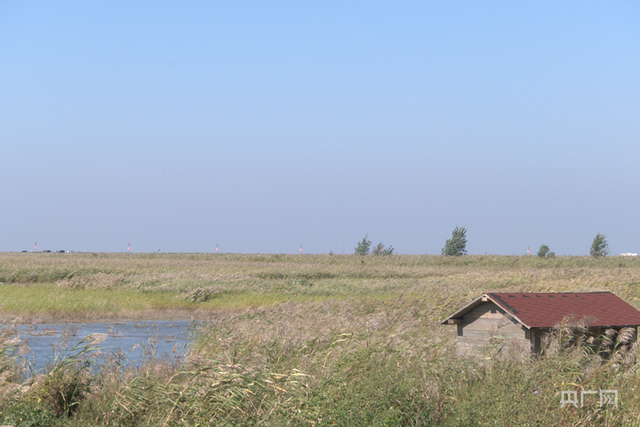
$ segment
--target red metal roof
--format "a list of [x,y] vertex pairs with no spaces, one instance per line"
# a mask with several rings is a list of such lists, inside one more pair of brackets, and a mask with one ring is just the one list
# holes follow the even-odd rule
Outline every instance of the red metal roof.
[[488,293],[479,297],[447,318],[443,323],[447,323],[448,319],[460,319],[468,312],[483,302],[483,298],[491,300],[513,316],[528,328],[551,328],[560,324],[564,317],[571,316],[577,321],[586,321],[589,326],[640,326],[640,312],[629,304],[610,292],[593,292],[591,293]]

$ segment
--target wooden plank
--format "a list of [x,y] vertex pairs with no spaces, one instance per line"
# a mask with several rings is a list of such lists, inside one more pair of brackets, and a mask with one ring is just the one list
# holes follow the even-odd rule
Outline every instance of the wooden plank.
[[483,303],[467,313],[466,313],[464,317],[470,317],[474,318],[481,317],[499,317],[503,316],[507,313],[496,305],[492,303]]
[[488,338],[493,337],[503,337],[507,339],[518,339],[530,341],[526,339],[523,330],[518,333],[510,332],[505,332],[497,331],[499,332],[477,331],[467,331],[465,330],[462,336],[458,337],[459,338],[470,337],[468,338],[484,337]]
[[525,331],[519,328],[515,327],[504,327],[500,328],[496,327],[490,328],[485,328],[471,327],[471,325],[463,328],[462,331],[462,336],[470,332],[483,332],[491,334],[516,334],[523,337],[527,336]]
[[502,319],[476,319],[476,320],[468,322],[467,321],[463,322],[464,328],[469,328],[482,329],[495,327],[495,328],[499,327],[502,323]]
[[505,316],[505,314],[501,313],[497,313],[485,312],[483,313],[468,313],[464,315],[464,318],[476,319],[479,318],[492,318],[497,319],[506,317]]
[[459,337],[457,343],[459,344],[470,345],[474,345],[489,344],[489,338],[487,337]]
[[521,324],[512,321],[508,319],[502,318],[504,319],[476,319],[472,321],[466,321],[472,319],[464,319],[464,327],[482,328],[491,327],[503,328],[508,327],[522,329]]
[[499,327],[495,326],[491,327],[488,326],[484,327],[480,327],[477,325],[465,325],[462,329],[462,333],[463,335],[469,332],[474,331],[478,332],[495,333],[516,333],[520,334],[524,336],[525,334],[523,330],[519,328],[515,327]]
[[486,337],[487,339],[491,337],[492,333],[488,331],[475,331],[471,330],[473,331],[464,331],[462,337],[467,337],[471,338],[480,337]]
[[516,327],[492,328],[474,328],[470,326],[463,326],[461,335],[466,335],[472,333],[480,333],[498,335],[508,334],[512,334],[524,337],[528,336],[524,330]]
[[483,303],[468,312],[469,313],[483,313],[490,312],[495,313],[499,311],[502,311],[502,309],[496,305],[492,303]]

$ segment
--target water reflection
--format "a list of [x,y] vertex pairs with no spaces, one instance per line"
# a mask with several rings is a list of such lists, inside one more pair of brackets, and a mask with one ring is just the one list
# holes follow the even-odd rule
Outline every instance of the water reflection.
[[16,325],[20,340],[25,340],[30,351],[27,356],[36,371],[42,371],[46,366],[72,349],[86,337],[91,334],[106,334],[106,339],[99,344],[102,353],[110,354],[124,360],[127,366],[139,366],[145,360],[151,357],[164,358],[171,361],[179,361],[183,359],[189,345],[189,335],[195,328],[195,323],[188,321],[151,321],[147,322],[89,323],[67,324],[46,324]]

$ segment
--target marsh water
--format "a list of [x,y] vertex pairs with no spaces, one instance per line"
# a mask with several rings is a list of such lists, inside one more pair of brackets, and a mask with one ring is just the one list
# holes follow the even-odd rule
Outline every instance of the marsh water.
[[39,371],[45,369],[50,364],[73,353],[74,347],[83,347],[86,343],[80,342],[92,333],[104,334],[104,340],[97,345],[100,353],[113,355],[121,359],[126,366],[139,366],[146,360],[153,357],[158,358],[164,358],[171,361],[179,361],[183,359],[188,348],[190,334],[195,328],[195,323],[188,321],[133,321],[135,322],[101,323],[36,324],[16,326],[20,339],[26,342],[29,351],[24,356],[33,363],[33,368]]

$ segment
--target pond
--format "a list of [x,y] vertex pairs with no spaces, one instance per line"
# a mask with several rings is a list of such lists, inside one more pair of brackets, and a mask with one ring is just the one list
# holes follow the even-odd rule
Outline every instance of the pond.
[[32,369],[36,371],[43,371],[49,364],[72,353],[75,346],[85,346],[81,341],[91,334],[104,334],[104,340],[97,345],[102,353],[109,353],[122,359],[127,366],[139,366],[151,357],[180,362],[188,351],[190,333],[195,330],[195,322],[183,320],[175,321],[143,321],[108,323],[80,323],[16,325],[20,340],[25,340],[29,350],[25,357],[32,363]]

